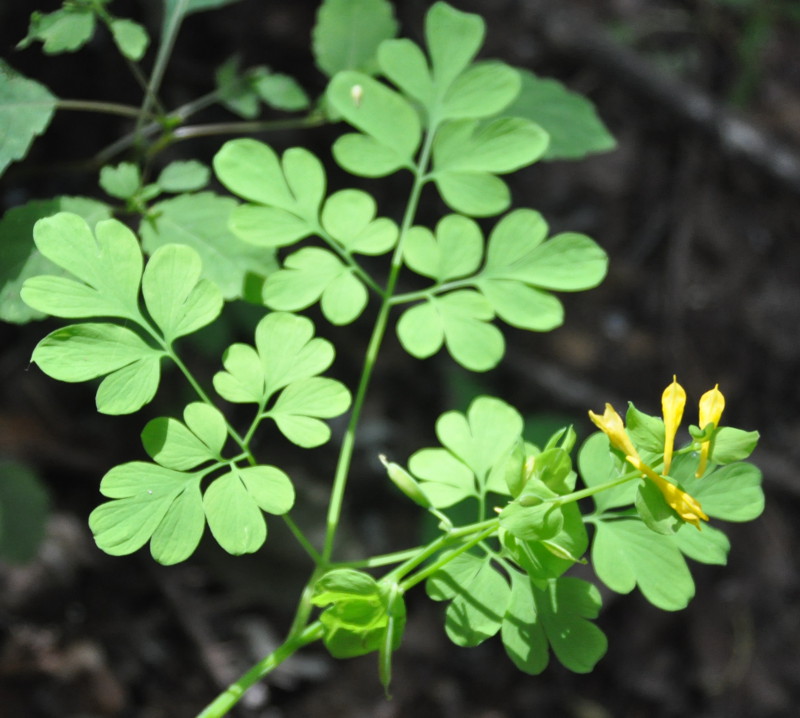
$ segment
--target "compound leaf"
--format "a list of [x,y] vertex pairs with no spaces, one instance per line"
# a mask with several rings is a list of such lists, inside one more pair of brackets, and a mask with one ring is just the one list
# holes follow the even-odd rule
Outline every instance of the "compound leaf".
[[151,553],[160,563],[176,563],[185,559],[194,552],[202,535],[204,522],[200,500],[200,474],[188,474],[145,462],[131,462],[114,467],[103,477],[100,487],[101,494],[113,500],[94,508],[89,518],[89,524],[98,546],[110,555],[126,555],[136,551],[157,534]]
[[223,364],[226,370],[215,375],[214,386],[218,393],[228,401],[266,403],[274,393],[294,382],[310,378],[324,372],[334,360],[334,350],[329,341],[314,337],[314,325],[310,319],[284,312],[273,312],[266,315],[257,325],[255,333],[255,348],[242,344],[234,344],[224,353]]
[[481,558],[468,553],[462,553],[454,558],[433,574],[426,582],[426,590],[430,598],[437,601],[450,600],[445,616],[445,629],[449,638],[458,646],[477,646],[500,630],[504,614],[511,597],[511,589],[507,581],[492,565],[488,556]]
[[213,159],[213,165],[218,178],[229,190],[252,203],[235,208],[231,217],[231,229],[243,239],[260,246],[273,247],[287,246],[317,231],[319,208],[325,192],[326,180],[323,166],[313,154],[302,148],[292,148],[286,151],[281,161],[269,146],[252,139],[237,139],[226,142]]
[[210,323],[219,316],[223,306],[222,295],[217,286],[208,279],[201,279],[202,263],[196,251],[187,245],[168,244],[158,248],[148,262],[142,277],[142,293],[150,315],[161,330],[167,342],[171,343],[177,338],[194,332]]
[[25,282],[21,291],[22,300],[35,309],[55,316],[73,318],[99,316],[107,316],[142,321],[138,305],[139,284],[141,279],[143,259],[136,237],[124,224],[112,219],[97,222],[94,234],[84,218],[71,213],[61,212],[53,216],[39,220],[34,227],[34,241],[41,254],[72,274],[76,279],[48,275],[32,277]]
[[592,547],[592,560],[596,574],[609,588],[619,593],[628,593],[637,586],[648,601],[663,610],[671,611],[683,609],[693,596],[695,591],[694,582],[681,552],[672,537],[653,532],[638,519],[622,519],[596,521],[596,531]]
[[83,323],[57,329],[41,340],[34,350],[32,359],[46,374],[58,380],[68,382],[81,382],[108,374],[99,386],[96,399],[98,411],[108,414],[123,414],[135,412],[152,399],[158,386],[160,377],[160,360],[165,353],[148,345],[133,331],[124,327],[108,323]]
[[129,59],[135,61],[139,61],[144,55],[149,44],[149,37],[144,27],[138,23],[128,19],[122,19],[114,18],[110,24],[112,33],[115,43],[122,54]]
[[440,508],[447,508],[469,497],[479,498],[473,471],[446,449],[429,448],[417,451],[409,459],[409,471],[419,479],[422,490],[433,507]]
[[723,565],[727,564],[727,559],[730,548],[730,543],[726,535],[714,526],[704,525],[702,531],[697,531],[695,527],[684,523],[675,534],[673,538],[682,553],[688,557],[705,564]]
[[397,23],[394,17],[392,4],[384,0],[325,0],[319,8],[316,23],[312,33],[312,48],[316,63],[320,70],[330,77],[343,70],[357,70],[371,74],[377,71],[375,56],[378,47],[384,40],[394,37],[397,32]]
[[109,195],[120,199],[126,200],[134,196],[139,190],[141,186],[141,176],[138,166],[129,162],[123,162],[115,166],[105,166],[100,170],[99,183],[101,188]]
[[55,108],[56,98],[45,86],[18,73],[4,61],[0,59],[0,176],[9,164],[24,157],[35,137],[43,133],[51,121]]
[[429,10],[425,19],[425,32],[426,42],[431,59],[433,79],[439,87],[446,88],[455,80],[473,59],[482,45],[485,33],[485,23],[479,15],[462,12],[443,2],[437,2]]
[[323,313],[331,323],[340,325],[352,322],[363,312],[368,300],[367,292],[361,281],[354,275],[352,270],[330,251],[316,247],[305,247],[287,257],[284,263],[284,268],[270,275],[264,283],[263,292],[264,303],[273,309],[290,311],[306,308],[321,299]]
[[0,320],[11,322],[22,323],[45,316],[25,304],[19,296],[22,284],[28,278],[39,275],[57,275],[65,271],[42,256],[33,242],[33,227],[38,220],[63,211],[80,215],[93,227],[97,221],[110,218],[110,208],[106,204],[89,198],[60,196],[49,200],[35,200],[9,210],[0,221],[0,235],[4,239],[0,244]]
[[607,650],[607,639],[600,629],[590,621],[600,613],[601,596],[594,586],[578,578],[566,577],[549,580],[543,591],[529,579],[514,572],[512,576],[513,598],[503,619],[502,636],[507,653],[518,668],[529,674],[540,674],[549,662],[548,643],[563,666],[577,673],[589,673]]

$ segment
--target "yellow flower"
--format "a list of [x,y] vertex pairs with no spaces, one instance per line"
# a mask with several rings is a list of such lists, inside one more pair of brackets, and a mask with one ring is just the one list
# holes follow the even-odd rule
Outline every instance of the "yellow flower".
[[620,416],[614,409],[610,403],[606,403],[604,414],[601,416],[591,411],[588,412],[590,418],[595,425],[608,436],[612,446],[623,452],[628,457],[634,457],[638,458],[638,453],[632,443],[625,430],[624,423]]
[[[701,398],[699,404],[699,426],[701,430],[705,430],[710,423],[715,429],[718,425],[725,406],[725,401],[724,397],[718,388],[718,383],[714,388],[706,392]],[[695,476],[699,478],[704,474],[706,467],[711,446],[710,438],[702,442],[699,465]]]
[[[678,515],[683,521],[693,524],[699,531],[701,519],[707,521],[709,517],[703,511],[698,501],[656,472],[642,460],[627,433],[622,418],[608,402],[602,416],[590,411],[589,416],[593,423],[607,435],[612,446],[623,452],[628,462],[646,478],[652,481],[662,494],[666,502]],[[673,381],[664,391],[662,397],[662,406],[665,428],[664,463],[664,474],[668,472],[671,462],[675,436],[681,421],[687,395],[674,376]],[[711,412],[711,400],[708,399],[709,408],[700,411]],[[709,413],[703,415],[713,416]]]
[[673,375],[673,381],[664,391],[662,395],[662,410],[665,428],[665,439],[663,461],[663,473],[668,474],[670,469],[676,433],[681,422],[686,401],[686,393]]

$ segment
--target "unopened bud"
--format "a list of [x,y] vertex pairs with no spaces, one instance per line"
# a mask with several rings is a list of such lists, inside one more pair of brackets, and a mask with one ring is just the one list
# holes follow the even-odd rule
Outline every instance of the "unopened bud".
[[398,464],[393,462],[389,462],[383,454],[378,457],[384,466],[391,481],[408,497],[416,503],[426,509],[431,508],[431,503],[416,480],[402,467]]

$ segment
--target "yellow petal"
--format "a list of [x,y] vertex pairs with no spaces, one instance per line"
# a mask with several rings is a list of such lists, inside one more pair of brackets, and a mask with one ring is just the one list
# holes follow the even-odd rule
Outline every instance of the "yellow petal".
[[686,392],[673,375],[673,381],[664,391],[662,395],[662,409],[665,427],[664,460],[664,474],[668,473],[671,465],[675,437],[683,415],[686,401]]
[[725,406],[725,400],[723,394],[719,391],[717,383],[714,388],[706,392],[701,398],[699,404],[699,425],[700,429],[704,429],[708,423],[713,423],[716,427],[719,422]]
[[680,517],[684,521],[692,524],[700,531],[700,520],[708,521],[709,518],[703,511],[700,503],[693,497],[659,475],[651,476],[648,472],[648,478],[654,481],[664,497],[667,503]]
[[620,416],[614,409],[610,403],[606,403],[604,414],[601,416],[591,411],[588,412],[590,418],[595,425],[607,435],[612,445],[613,446],[623,452],[626,456],[638,458],[638,454],[625,430],[624,423]]

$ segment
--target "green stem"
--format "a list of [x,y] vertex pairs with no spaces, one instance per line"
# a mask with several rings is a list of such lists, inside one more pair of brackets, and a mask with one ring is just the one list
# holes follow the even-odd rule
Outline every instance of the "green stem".
[[393,305],[402,304],[425,299],[433,295],[451,291],[458,288],[475,286],[475,276],[467,278],[433,285],[425,289],[406,293],[393,296],[390,301]]
[[630,481],[637,478],[641,478],[641,472],[630,472],[614,480],[595,486],[563,495],[557,498],[552,500],[552,504],[562,505],[580,500],[610,489]]
[[345,490],[354,449],[356,432],[371,376],[386,329],[391,305],[390,301],[402,266],[403,248],[404,239],[414,220],[424,182],[424,172],[429,162],[435,128],[431,127],[427,132],[414,176],[414,180],[401,226],[398,242],[394,252],[385,290],[365,356],[363,367],[346,432],[341,447],[333,484],[327,517],[326,535],[322,556],[324,564],[329,563],[332,555],[337,527],[340,519]]
[[323,630],[322,624],[318,621],[309,625],[301,632],[294,636],[290,636],[285,643],[254,666],[218,696],[199,713],[197,718],[220,718],[228,713],[250,687],[260,680],[301,648],[322,638]]
[[282,517],[287,526],[295,538],[309,556],[316,566],[320,561],[320,554],[307,538],[302,531],[288,514],[284,514]]
[[[139,118],[141,113],[141,109],[133,106],[110,102],[72,99],[58,99],[55,104],[56,110],[60,110],[83,111],[118,115],[135,118]],[[152,114],[147,118],[154,118]]]
[[320,126],[326,123],[325,118],[316,112],[303,117],[275,120],[253,121],[243,121],[220,123],[212,123],[179,127],[172,131],[171,137],[175,140],[182,140],[197,137],[230,134],[250,134],[283,130],[304,128]]

